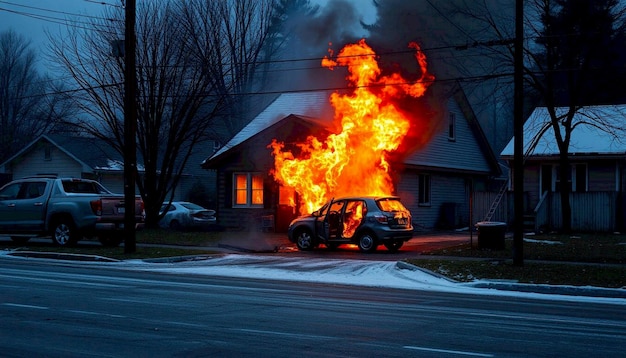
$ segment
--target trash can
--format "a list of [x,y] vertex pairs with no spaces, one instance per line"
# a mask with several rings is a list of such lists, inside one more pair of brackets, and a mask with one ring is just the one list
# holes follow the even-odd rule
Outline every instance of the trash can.
[[505,243],[506,223],[502,222],[491,222],[486,221],[482,222],[479,222],[475,224],[478,230],[478,248],[492,249],[501,250],[505,249]]

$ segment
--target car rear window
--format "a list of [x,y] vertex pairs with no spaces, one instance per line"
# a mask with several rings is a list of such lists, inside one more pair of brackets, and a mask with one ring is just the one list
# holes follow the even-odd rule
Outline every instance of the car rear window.
[[190,210],[204,210],[204,208],[196,204],[192,203],[183,203],[182,206]]
[[62,183],[64,191],[67,193],[96,194],[110,194],[110,192],[96,182],[78,181],[63,181]]
[[377,201],[377,203],[379,207],[382,211],[389,212],[407,211],[407,210],[403,204],[397,199],[393,199],[389,198],[391,199],[381,199]]

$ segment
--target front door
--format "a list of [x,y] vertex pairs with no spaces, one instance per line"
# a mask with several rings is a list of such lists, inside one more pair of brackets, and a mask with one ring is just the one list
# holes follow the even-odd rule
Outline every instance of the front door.
[[290,222],[297,217],[296,202],[296,194],[294,189],[286,187],[280,186],[279,189],[278,206],[276,216],[276,226],[275,230],[278,232],[286,232],[288,228]]
[[342,239],[343,228],[343,224],[342,217],[344,209],[346,203],[345,200],[333,201],[330,206],[324,222],[325,224],[325,238],[329,241],[336,241]]
[[15,223],[16,219],[15,214],[15,208],[17,199],[22,183],[15,183],[7,186],[3,188],[0,192],[0,232],[6,232],[11,231],[15,229]]
[[44,181],[40,182],[24,182],[15,201],[14,213],[16,220],[16,231],[22,231],[27,232],[40,231],[44,229],[46,202],[47,202],[46,189],[47,182]]

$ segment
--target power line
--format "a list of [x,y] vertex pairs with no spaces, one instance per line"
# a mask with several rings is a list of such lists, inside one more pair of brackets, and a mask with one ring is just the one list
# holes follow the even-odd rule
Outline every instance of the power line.
[[[23,16],[33,18],[39,20],[62,25],[76,28],[86,30],[94,30],[93,26],[104,26],[97,24],[81,21],[76,20],[69,22],[65,19],[61,18],[43,15],[36,14],[4,8],[0,7],[0,11],[4,11]],[[113,34],[117,33],[108,30],[96,29],[96,31],[108,33]],[[80,24],[86,25],[82,27]]]
[[101,5],[109,6],[117,8],[121,8],[124,9],[125,7],[121,5],[118,5],[102,1],[88,0],[83,0],[86,2],[93,3]]
[[45,8],[26,5],[19,4],[7,1],[0,0],[0,2],[9,5],[14,6],[31,9],[41,11],[60,14],[80,17],[84,17],[94,19],[123,22],[123,20],[116,19],[110,18],[104,18],[96,16],[84,14],[72,13],[68,12],[49,9]]

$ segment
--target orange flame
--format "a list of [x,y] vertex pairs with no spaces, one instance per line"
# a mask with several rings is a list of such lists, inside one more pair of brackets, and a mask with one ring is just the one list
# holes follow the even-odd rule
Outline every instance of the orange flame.
[[346,45],[334,60],[326,56],[322,61],[322,66],[332,69],[337,66],[346,67],[348,71],[347,79],[354,93],[343,95],[335,92],[330,96],[330,101],[335,110],[335,121],[340,124],[341,132],[329,135],[324,142],[310,135],[305,142],[298,144],[301,154],[298,159],[289,151],[283,151],[284,144],[273,140],[270,146],[275,157],[275,168],[272,173],[277,181],[283,185],[294,188],[301,201],[300,213],[305,214],[317,209],[332,197],[358,195],[391,195],[394,191],[388,155],[397,149],[410,127],[410,119],[394,105],[394,101],[408,96],[419,97],[423,95],[434,78],[427,70],[426,58],[416,43],[408,45],[416,50],[416,56],[421,72],[421,78],[411,83],[398,74],[382,76],[374,51],[362,39],[358,43]]
[[343,232],[341,236],[347,238],[351,238],[360,224],[364,215],[364,203],[361,201],[351,201],[345,210],[343,224]]

